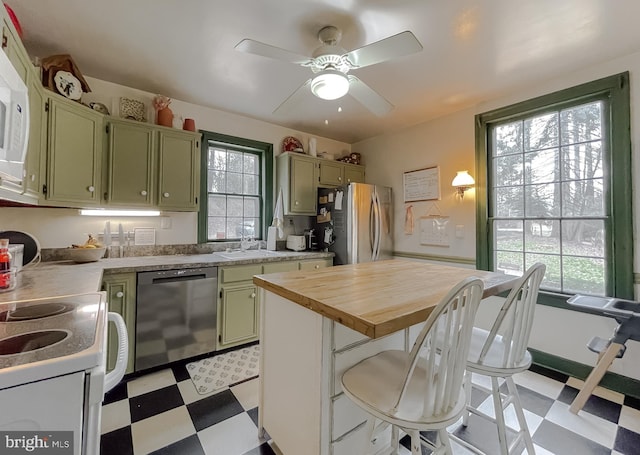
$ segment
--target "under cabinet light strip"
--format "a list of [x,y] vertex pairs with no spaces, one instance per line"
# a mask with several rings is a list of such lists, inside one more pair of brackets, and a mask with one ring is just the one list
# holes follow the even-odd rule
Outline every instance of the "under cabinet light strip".
[[131,217],[135,216],[139,217],[143,217],[160,216],[160,211],[146,210],[113,210],[91,209],[80,209],[80,215],[87,216],[100,216],[123,217]]

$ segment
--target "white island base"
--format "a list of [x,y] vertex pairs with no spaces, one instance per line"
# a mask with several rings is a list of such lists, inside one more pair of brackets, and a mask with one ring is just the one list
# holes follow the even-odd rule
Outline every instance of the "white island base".
[[363,452],[366,442],[364,424],[368,415],[355,405],[342,393],[340,379],[343,372],[358,361],[387,349],[406,349],[419,331],[419,325],[373,340],[298,304],[265,290],[261,289],[262,314],[261,319],[261,348],[259,414],[259,431],[266,430],[278,449],[285,455],[354,455]]

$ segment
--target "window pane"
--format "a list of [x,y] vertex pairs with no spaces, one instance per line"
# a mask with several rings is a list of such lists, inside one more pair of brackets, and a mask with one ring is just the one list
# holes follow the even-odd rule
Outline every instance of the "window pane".
[[226,232],[225,225],[226,219],[223,217],[208,217],[208,239],[226,239],[225,230]]
[[562,180],[574,180],[595,178],[599,178],[603,177],[602,150],[602,145],[601,141],[596,141],[562,148],[562,158],[563,162],[562,171]]
[[525,154],[525,183],[545,183],[558,181],[560,172],[559,159],[559,152],[557,148],[553,148],[542,151],[532,152]]
[[227,172],[227,187],[226,192],[236,194],[243,194],[242,187],[242,174]]
[[243,217],[243,198],[235,196],[229,196],[227,199],[227,215],[230,217]]
[[522,121],[497,126],[494,131],[494,141],[493,156],[518,153],[522,153]]
[[260,204],[258,198],[250,198],[246,197],[244,200],[244,217],[247,218],[255,217],[259,216],[260,210]]
[[226,224],[226,237],[229,239],[236,239],[241,237],[242,233],[242,225],[243,219],[240,217],[228,217]]
[[521,185],[523,182],[522,178],[523,176],[523,154],[518,155],[510,155],[502,157],[493,158],[493,164],[494,174],[493,178],[494,186],[502,186]]
[[526,267],[528,268],[537,262],[545,263],[546,267],[545,275],[541,285],[541,288],[551,291],[556,291],[558,292],[562,290],[561,277],[561,257],[554,255],[534,254],[528,253],[526,256]]
[[523,216],[523,187],[504,187],[502,188],[496,188],[494,192],[495,196],[495,216],[500,218],[521,217]]
[[562,247],[563,254],[587,256],[599,258],[604,258],[604,231],[605,227],[604,220],[564,220],[562,223],[562,236],[563,240]]
[[606,286],[605,285],[605,265],[603,259],[598,259],[583,257],[564,256],[562,261],[563,273],[563,292],[572,294],[577,293],[582,293],[598,295],[605,295]]
[[221,195],[209,194],[208,199],[208,212],[209,216],[220,216],[224,217],[226,214],[226,197]]
[[232,172],[242,172],[243,168],[243,152],[229,151],[227,153],[228,158],[227,165],[227,171]]
[[226,188],[226,173],[223,171],[216,171],[208,170],[208,192],[225,192]]
[[540,185],[529,185],[525,186],[526,204],[526,210],[525,215],[528,217],[558,217],[560,214],[560,208],[556,202],[556,195],[559,190],[559,184],[544,184]]
[[221,149],[213,148],[209,148],[208,161],[208,169],[224,170],[226,167],[226,151]]
[[590,179],[588,180],[581,180],[566,182],[562,184],[562,215],[566,217],[584,217],[605,216],[603,192],[603,179]]
[[523,239],[522,220],[498,220],[494,222],[494,240],[497,250],[506,250],[523,251]]
[[561,122],[562,140],[562,144],[573,144],[602,138],[602,102],[598,101],[564,110],[560,113]]
[[495,267],[497,271],[501,271],[507,274],[512,275],[521,276],[524,270],[523,266],[524,260],[524,253],[508,252],[496,250],[495,253]]
[[243,193],[250,195],[255,195],[259,194],[259,188],[258,183],[259,181],[258,176],[254,175],[245,174],[243,177]]
[[536,150],[558,146],[558,113],[551,113],[540,116],[529,118],[524,121],[524,151]]
[[259,174],[259,156],[245,152],[243,160],[243,169],[244,173],[248,174],[252,174],[256,175]]
[[532,220],[525,222],[525,249],[529,252],[539,252],[561,254],[560,243],[560,224],[559,220]]

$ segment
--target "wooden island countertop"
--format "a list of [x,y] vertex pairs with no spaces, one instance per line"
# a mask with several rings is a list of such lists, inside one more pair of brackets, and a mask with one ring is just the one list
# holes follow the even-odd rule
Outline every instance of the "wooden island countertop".
[[431,311],[453,286],[466,277],[479,277],[484,283],[484,298],[511,289],[518,277],[492,272],[404,260],[395,259],[382,261],[345,265],[310,271],[297,271],[254,276],[253,283],[260,287],[372,338],[379,338],[426,320]]

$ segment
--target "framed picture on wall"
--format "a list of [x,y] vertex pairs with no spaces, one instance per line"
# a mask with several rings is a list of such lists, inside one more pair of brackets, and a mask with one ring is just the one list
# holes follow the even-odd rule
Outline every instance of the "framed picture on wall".
[[439,166],[426,168],[405,172],[403,176],[403,184],[404,202],[410,202],[430,200],[440,200],[440,183]]

